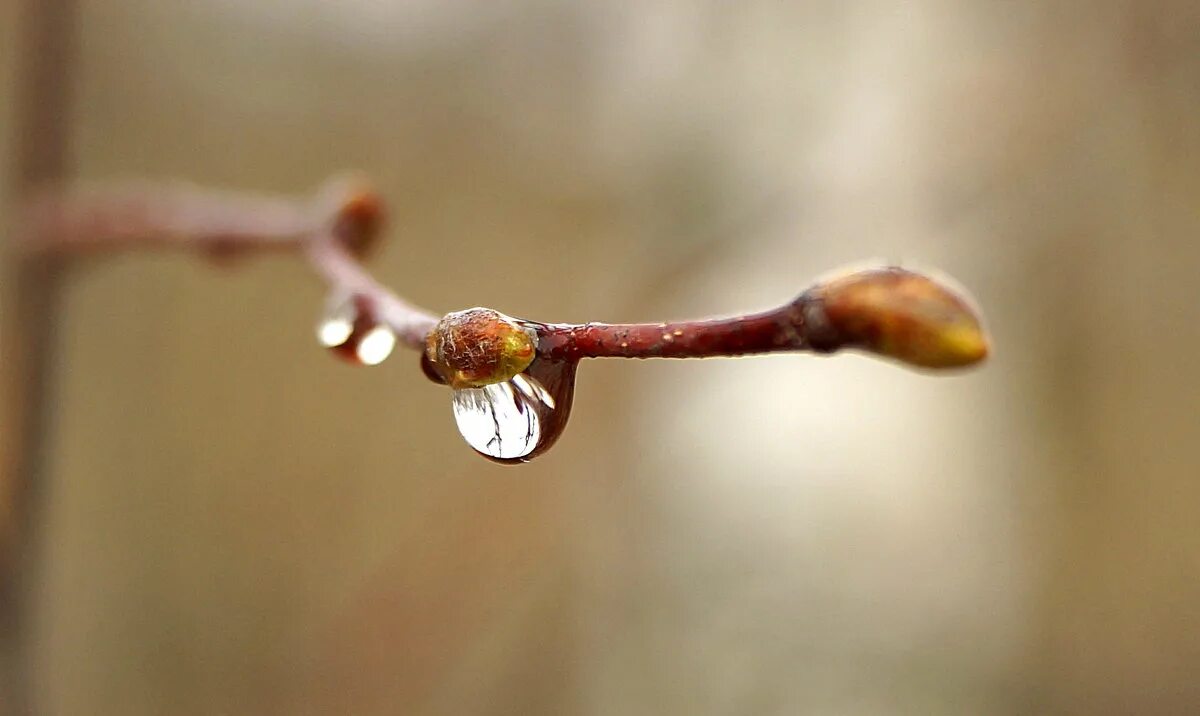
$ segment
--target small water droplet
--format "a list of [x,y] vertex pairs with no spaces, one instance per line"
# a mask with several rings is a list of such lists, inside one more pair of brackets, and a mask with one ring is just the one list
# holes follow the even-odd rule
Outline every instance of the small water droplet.
[[393,331],[382,325],[377,325],[363,335],[357,346],[355,353],[359,361],[366,365],[377,365],[383,362],[392,352],[396,344],[396,337]]
[[318,328],[318,339],[321,344],[326,347],[333,347],[338,346],[346,342],[349,338],[353,330],[352,323],[347,321],[340,321],[332,320],[321,323]]
[[330,298],[317,328],[318,341],[337,355],[350,362],[362,365],[376,365],[383,362],[392,353],[397,341],[395,333],[386,325],[377,321],[368,300],[361,295],[335,295]]
[[576,363],[572,362],[537,359],[524,371],[508,381],[477,388],[456,389],[451,402],[459,432],[470,446],[485,457],[501,463],[526,462],[546,451],[561,435],[568,419],[573,396]]

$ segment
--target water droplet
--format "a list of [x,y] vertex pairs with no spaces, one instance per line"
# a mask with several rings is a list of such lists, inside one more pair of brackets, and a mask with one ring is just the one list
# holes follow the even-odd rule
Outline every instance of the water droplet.
[[355,306],[354,297],[347,297],[333,296],[327,302],[326,309],[317,326],[317,334],[318,340],[323,346],[331,348],[344,344],[350,337],[353,332],[355,320],[358,312]]
[[458,389],[453,394],[454,412],[460,433],[474,449],[491,457],[504,460],[524,458],[535,449],[541,436],[541,422],[537,411],[531,407],[528,396],[516,391],[513,380],[478,388]]
[[355,353],[359,361],[366,365],[377,365],[385,360],[392,352],[396,344],[396,337],[393,331],[386,326],[378,325],[365,333],[359,341]]
[[353,363],[364,365],[376,365],[384,361],[392,352],[397,342],[395,334],[388,326],[376,320],[374,311],[366,298],[359,295],[334,295],[327,303],[325,312],[317,326],[317,335],[319,342],[340,357]]
[[525,371],[507,381],[478,388],[456,389],[453,394],[453,410],[459,431],[470,446],[485,457],[501,463],[526,462],[544,452],[558,439],[565,427],[572,404],[576,363],[564,361],[549,361],[538,358]]

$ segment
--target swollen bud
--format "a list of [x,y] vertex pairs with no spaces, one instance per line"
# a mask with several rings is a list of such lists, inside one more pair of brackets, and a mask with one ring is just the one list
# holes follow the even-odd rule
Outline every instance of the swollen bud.
[[900,268],[893,267],[851,273],[819,283],[803,296],[810,308],[810,315],[830,333],[841,347],[859,347],[921,368],[950,368],[967,366],[985,359],[990,347],[978,312],[963,294],[930,277]]
[[521,325],[517,320],[488,308],[473,308],[446,314],[427,337],[426,359],[452,388],[480,387],[506,381],[528,368],[536,355],[537,335],[534,329]]
[[347,175],[330,180],[320,190],[322,201],[332,206],[332,232],[339,243],[352,255],[360,259],[365,258],[377,244],[385,222],[385,211],[383,199],[365,178],[353,175]]

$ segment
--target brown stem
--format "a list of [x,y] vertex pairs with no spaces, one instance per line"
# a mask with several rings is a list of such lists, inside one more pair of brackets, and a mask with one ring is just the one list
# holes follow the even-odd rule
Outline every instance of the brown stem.
[[803,296],[794,302],[772,310],[754,314],[716,319],[646,324],[617,324],[591,323],[580,325],[547,325],[540,331],[539,354],[555,360],[577,360],[581,358],[701,358],[744,355],[792,350],[821,349],[829,340],[813,341],[812,317],[805,314],[812,304]]
[[892,267],[854,272],[820,282],[786,305],[760,313],[728,318],[670,323],[557,325],[537,324],[539,355],[552,360],[574,360],[593,357],[650,358],[702,358],[804,350],[827,353],[856,347],[924,368],[949,368],[970,365],[985,358],[989,345],[977,312],[967,299],[944,283],[911,271]]

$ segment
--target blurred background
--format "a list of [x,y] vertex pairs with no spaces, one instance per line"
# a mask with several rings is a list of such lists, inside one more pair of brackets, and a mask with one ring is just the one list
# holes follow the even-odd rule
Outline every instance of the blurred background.
[[[70,92],[66,162],[70,179],[179,178],[236,189],[306,193],[335,171],[358,168],[377,180],[392,213],[387,243],[371,266],[383,281],[438,313],[479,304],[542,321],[659,320],[756,309],[782,303],[832,267],[871,259],[945,270],[971,289],[987,313],[996,351],[985,368],[944,378],[857,356],[785,356],[705,362],[592,361],[581,368],[572,423],[555,449],[526,467],[498,467],[476,456],[456,434],[446,391],[427,382],[403,352],[376,369],[351,369],[318,347],[312,331],[324,294],[301,261],[269,256],[223,272],[185,255],[120,254],[72,272],[62,285],[52,363],[27,636],[33,661],[24,682],[38,714],[1179,714],[1200,712],[1200,281],[1200,4],[1187,0],[1088,2],[741,2],[646,0],[451,2],[433,0],[77,0],[75,58],[61,68]],[[0,2],[0,163],[20,154],[21,12],[39,2]],[[8,171],[0,191],[10,209],[18,190]]]

